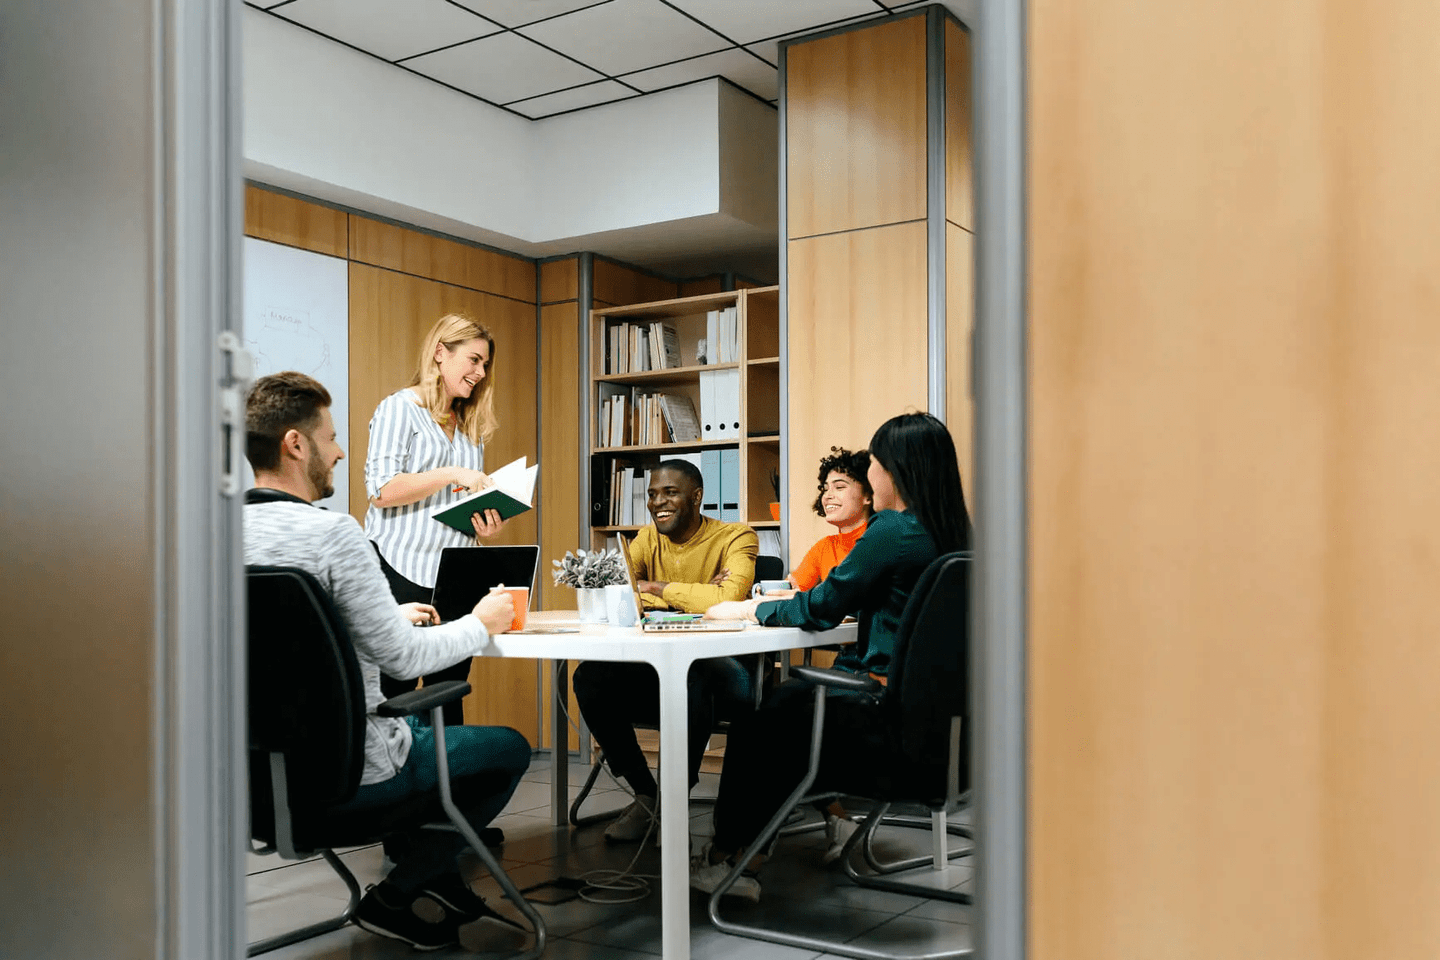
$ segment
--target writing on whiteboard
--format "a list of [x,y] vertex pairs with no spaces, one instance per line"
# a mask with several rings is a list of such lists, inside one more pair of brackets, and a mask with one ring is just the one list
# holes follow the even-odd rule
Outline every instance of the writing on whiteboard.
[[[310,313],[263,306],[258,312],[259,330],[247,331],[246,345],[256,360],[257,369],[273,372],[282,369],[294,369],[308,374],[325,384],[328,374],[335,374],[328,338],[311,322]],[[277,340],[284,344],[285,361],[270,355]]]

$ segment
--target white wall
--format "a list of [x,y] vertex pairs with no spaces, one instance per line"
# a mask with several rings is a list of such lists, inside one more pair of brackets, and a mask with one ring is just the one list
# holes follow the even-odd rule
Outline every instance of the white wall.
[[[245,175],[265,183],[532,256],[592,247],[592,238],[630,234],[673,245],[688,233],[665,226],[712,217],[751,243],[776,243],[775,182],[778,122],[776,111],[715,80],[538,121],[525,120],[246,7],[243,15]],[[733,237],[717,235],[717,245],[733,244]]]

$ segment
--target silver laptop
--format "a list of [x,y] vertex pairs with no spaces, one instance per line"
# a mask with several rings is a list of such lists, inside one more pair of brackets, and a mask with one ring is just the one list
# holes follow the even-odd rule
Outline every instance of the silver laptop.
[[638,587],[638,582],[629,553],[629,544],[623,535],[616,535],[625,567],[635,614],[634,618],[643,632],[731,632],[745,629],[750,624],[744,620],[707,620],[700,614],[665,611],[652,611],[646,614]]

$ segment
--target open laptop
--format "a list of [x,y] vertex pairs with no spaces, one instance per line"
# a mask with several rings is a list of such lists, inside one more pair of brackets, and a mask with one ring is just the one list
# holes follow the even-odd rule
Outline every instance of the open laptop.
[[624,536],[617,534],[619,548],[625,567],[635,614],[633,618],[644,632],[731,632],[745,629],[750,624],[744,620],[705,620],[701,614],[654,610],[646,613],[638,586],[638,580],[630,557],[629,544]]
[[532,600],[539,553],[538,545],[504,545],[497,546],[449,547],[443,549],[431,602],[440,614],[442,622],[450,622],[471,612],[477,602],[493,588],[502,584],[511,587],[529,587]]

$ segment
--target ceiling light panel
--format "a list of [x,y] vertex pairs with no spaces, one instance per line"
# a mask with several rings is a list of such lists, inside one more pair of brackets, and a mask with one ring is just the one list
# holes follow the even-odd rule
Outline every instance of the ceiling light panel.
[[511,109],[533,119],[637,96],[634,90],[618,82],[607,80],[506,105]]
[[612,76],[722,49],[729,45],[723,38],[658,0],[610,0],[612,1],[519,29],[522,33]]
[[514,33],[502,33],[408,61],[404,64],[409,68],[494,103],[505,103],[601,79],[596,72],[542,47]]
[[275,10],[276,14],[387,60],[394,61],[456,43],[495,33],[503,28],[498,24],[441,0],[297,0]]
[[668,0],[676,7],[707,23],[737,43],[745,44],[802,30],[817,30],[831,24],[860,17],[884,14],[884,10],[871,0]]
[[623,76],[625,81],[647,92],[715,76],[721,76],[765,100],[774,100],[778,95],[778,77],[777,70],[743,50],[735,48]]

